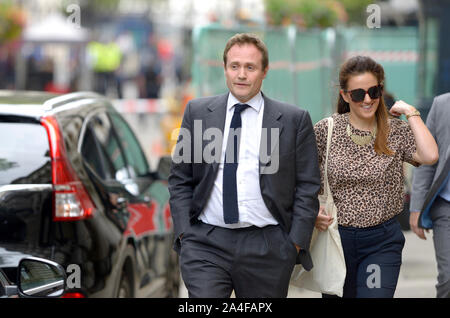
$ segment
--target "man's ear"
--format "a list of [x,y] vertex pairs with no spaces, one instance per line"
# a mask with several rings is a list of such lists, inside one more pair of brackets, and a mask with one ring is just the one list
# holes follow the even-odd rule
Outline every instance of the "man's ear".
[[340,94],[344,100],[345,102],[349,103],[349,99],[346,93],[341,89],[339,92],[340,92]]
[[263,74],[263,80],[265,78],[269,69],[269,66],[268,66],[264,69]]

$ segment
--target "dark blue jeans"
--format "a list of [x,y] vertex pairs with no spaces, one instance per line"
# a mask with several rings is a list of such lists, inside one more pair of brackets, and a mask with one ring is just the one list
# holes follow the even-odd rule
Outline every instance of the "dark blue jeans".
[[[397,220],[394,218],[379,225],[366,228],[344,227],[339,225],[339,231],[343,247],[347,271],[343,295],[344,298],[393,298],[395,291],[402,261],[402,252],[405,241],[400,225]],[[331,298],[338,297],[323,294],[323,298]]]

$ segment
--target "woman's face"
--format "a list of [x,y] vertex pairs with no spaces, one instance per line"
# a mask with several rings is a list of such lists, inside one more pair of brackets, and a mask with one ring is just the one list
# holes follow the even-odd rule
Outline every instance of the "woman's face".
[[[348,103],[350,107],[350,111],[351,115],[356,117],[362,120],[370,120],[374,118],[376,111],[378,107],[381,95],[377,98],[371,98],[367,91],[371,88],[375,86],[379,85],[376,77],[370,72],[360,74],[356,75],[350,77],[347,82],[347,87],[346,91],[340,89],[340,93],[344,100]],[[351,91],[358,89],[362,89],[366,92],[363,100],[358,102],[353,100],[356,98],[351,98]]]

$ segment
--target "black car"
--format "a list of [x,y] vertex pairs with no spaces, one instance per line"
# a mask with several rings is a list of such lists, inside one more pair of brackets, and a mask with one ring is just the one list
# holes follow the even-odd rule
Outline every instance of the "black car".
[[[64,297],[177,297],[180,279],[177,254],[172,250],[173,231],[168,200],[167,179],[170,157],[161,157],[157,171],[150,171],[148,162],[136,137],[126,122],[105,97],[94,93],[75,93],[60,95],[32,92],[0,91],[0,247],[7,252],[48,259],[62,265],[67,272],[67,291]],[[2,262],[0,255],[0,266],[13,283],[17,276],[17,262]]]

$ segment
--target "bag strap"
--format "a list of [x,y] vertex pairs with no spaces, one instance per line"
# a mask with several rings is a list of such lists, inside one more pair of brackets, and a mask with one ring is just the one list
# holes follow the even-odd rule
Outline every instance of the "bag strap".
[[329,195],[327,194],[331,192],[329,188],[328,177],[327,172],[328,160],[329,152],[331,144],[331,140],[334,123],[333,119],[331,116],[327,118],[328,120],[328,130],[327,139],[326,156],[325,160],[324,177],[324,194]]

